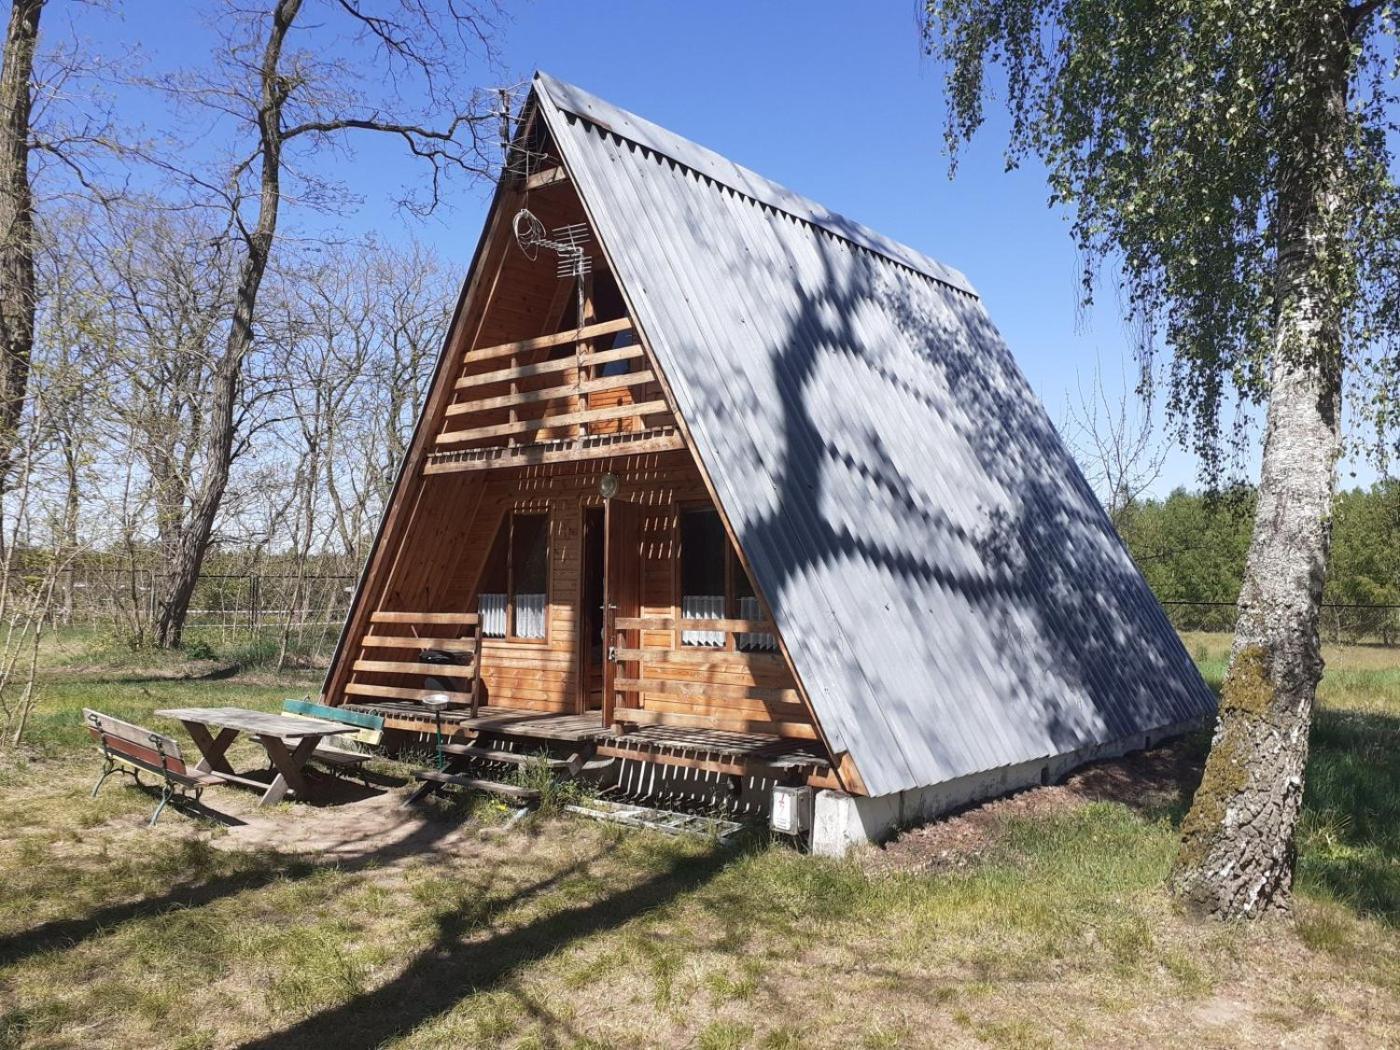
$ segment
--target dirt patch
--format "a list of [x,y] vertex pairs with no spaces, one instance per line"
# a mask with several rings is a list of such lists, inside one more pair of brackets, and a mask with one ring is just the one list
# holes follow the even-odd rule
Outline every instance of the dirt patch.
[[879,849],[866,854],[866,865],[876,871],[928,871],[953,870],[970,866],[998,843],[1009,821],[1047,816],[1095,802],[1115,802],[1142,812],[1161,812],[1188,801],[1199,781],[1205,755],[1195,738],[1182,738],[1150,750],[1082,767],[1059,784],[1033,788],[961,809],[928,824],[906,830]]

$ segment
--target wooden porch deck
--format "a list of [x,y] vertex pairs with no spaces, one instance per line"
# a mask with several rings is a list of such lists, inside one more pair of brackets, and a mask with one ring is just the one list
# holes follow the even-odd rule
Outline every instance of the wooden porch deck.
[[[534,738],[579,741],[604,735],[609,730],[601,724],[599,712],[583,714],[551,714],[483,704],[474,718],[466,709],[444,710],[442,716],[443,729],[454,734],[460,730]],[[412,701],[379,701],[370,703],[345,704],[346,709],[384,717],[385,728],[430,733],[435,730],[435,715],[420,704]]]
[[[472,737],[485,733],[495,736],[575,742],[593,741],[598,756],[655,762],[735,775],[821,777],[830,773],[830,765],[817,743],[783,738],[772,734],[732,732],[673,726],[639,726],[622,733],[602,724],[599,710],[581,714],[553,714],[494,706],[482,706],[474,718],[465,710],[444,710],[442,717],[445,734]],[[344,705],[346,709],[384,717],[386,728],[419,733],[434,733],[434,713],[411,701],[382,701]]]

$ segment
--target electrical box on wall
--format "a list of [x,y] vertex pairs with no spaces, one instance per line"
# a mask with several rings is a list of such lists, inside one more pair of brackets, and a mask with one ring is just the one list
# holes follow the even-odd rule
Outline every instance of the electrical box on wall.
[[779,833],[789,835],[801,835],[810,830],[813,810],[813,790],[809,787],[775,786],[772,790],[770,812],[770,828]]

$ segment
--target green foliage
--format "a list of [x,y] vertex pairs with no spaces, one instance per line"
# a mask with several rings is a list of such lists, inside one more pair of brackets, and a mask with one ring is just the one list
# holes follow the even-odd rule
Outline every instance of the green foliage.
[[[1215,498],[1178,489],[1162,500],[1149,500],[1136,504],[1122,526],[1122,535],[1158,599],[1200,603],[1236,601],[1242,578],[1256,499],[1252,489],[1239,489]],[[1228,629],[1233,621],[1233,608],[1180,610],[1196,618],[1177,622],[1184,629]]]
[[[1333,544],[1325,600],[1340,605],[1400,604],[1400,482],[1392,481],[1377,484],[1369,491],[1356,490],[1339,493],[1334,504]],[[1348,624],[1348,613],[1341,611],[1323,626],[1341,632]],[[1395,641],[1395,621],[1390,619],[1379,633],[1387,644]]]
[[[1243,575],[1256,498],[1252,489],[1240,488],[1214,497],[1178,489],[1162,500],[1147,500],[1135,505],[1123,523],[1121,534],[1159,600],[1202,604],[1168,607],[1177,628],[1184,630],[1229,630],[1233,625],[1234,607]],[[1400,638],[1400,615],[1351,606],[1400,605],[1400,481],[1382,481],[1369,488],[1339,492],[1334,505],[1333,541],[1321,628],[1325,637],[1335,641],[1378,640],[1391,645]],[[1230,603],[1213,609],[1205,603]]]
[[983,124],[985,99],[1002,96],[1011,115],[1008,167],[1034,155],[1047,167],[1051,201],[1073,212],[1073,234],[1085,260],[1084,296],[1090,298],[1097,268],[1104,259],[1122,263],[1127,311],[1143,328],[1145,353],[1162,339],[1172,354],[1167,405],[1215,480],[1222,463],[1221,421],[1233,415],[1235,445],[1243,440],[1248,413],[1229,413],[1233,403],[1261,403],[1266,395],[1275,321],[1310,293],[1345,327],[1345,353],[1366,404],[1357,406],[1382,434],[1391,430],[1400,374],[1395,353],[1400,331],[1400,196],[1391,174],[1395,6],[1287,0],[1163,0],[927,0],[927,47],[947,65],[947,140],[954,153]]

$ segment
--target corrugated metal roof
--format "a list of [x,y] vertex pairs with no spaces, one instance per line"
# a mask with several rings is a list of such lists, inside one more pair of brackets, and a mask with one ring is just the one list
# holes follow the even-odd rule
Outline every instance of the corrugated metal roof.
[[849,752],[870,793],[883,794],[1067,752],[1184,722],[1213,709],[1215,701],[962,274],[853,223],[658,127],[540,73],[535,80],[540,107],[668,383],[832,747]]

